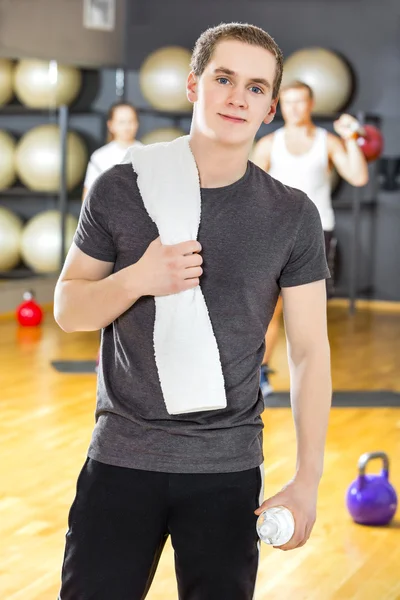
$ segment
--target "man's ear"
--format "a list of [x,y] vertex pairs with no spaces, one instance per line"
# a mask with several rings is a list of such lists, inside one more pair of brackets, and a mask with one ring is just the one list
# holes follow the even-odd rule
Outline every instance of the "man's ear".
[[277,98],[273,100],[265,117],[263,121],[263,123],[267,124],[271,123],[274,118],[276,114],[278,101],[280,101],[279,100],[278,96]]
[[188,76],[186,88],[187,96],[188,100],[193,104],[197,99],[197,93],[198,77],[193,73],[195,72],[191,71]]

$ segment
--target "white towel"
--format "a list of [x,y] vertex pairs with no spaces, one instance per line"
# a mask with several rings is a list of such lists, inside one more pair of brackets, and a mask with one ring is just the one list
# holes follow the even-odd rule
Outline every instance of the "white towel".
[[[224,409],[227,404],[222,370],[218,348],[206,304],[200,286],[193,289],[169,296],[155,297],[154,353],[162,391],[168,413],[172,415],[202,411]],[[137,175],[137,183],[147,212],[157,226],[162,244],[169,245],[197,239],[201,213],[201,200],[199,176],[196,163],[190,148],[188,135],[170,142],[130,148],[123,162],[131,163]]]

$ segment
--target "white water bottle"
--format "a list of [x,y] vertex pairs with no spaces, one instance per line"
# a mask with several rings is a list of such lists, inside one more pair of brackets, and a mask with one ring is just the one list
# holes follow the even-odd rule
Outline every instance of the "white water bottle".
[[263,511],[257,520],[256,527],[259,538],[264,542],[270,545],[277,546],[281,546],[287,543],[293,536],[295,529],[295,524],[293,515],[286,507],[281,506],[277,507],[273,507]]

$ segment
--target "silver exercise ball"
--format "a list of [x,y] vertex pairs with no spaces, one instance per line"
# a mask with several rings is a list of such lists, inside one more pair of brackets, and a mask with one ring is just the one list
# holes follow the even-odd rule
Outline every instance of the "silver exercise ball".
[[0,130],[0,191],[9,187],[14,183],[16,178],[15,163],[15,155],[16,143],[13,137],[8,132]]
[[59,64],[54,61],[51,62],[38,60],[24,59],[17,64],[14,74],[14,89],[17,97],[23,104],[30,108],[43,109],[59,106],[63,104],[69,105],[75,100],[81,88],[82,80],[82,75],[79,69],[69,66]]
[[156,129],[147,133],[141,138],[141,142],[146,145],[152,144],[160,142],[169,142],[181,136],[186,135],[184,131],[178,128],[172,127],[167,127],[163,128]]
[[169,111],[190,111],[192,107],[191,103],[188,101],[186,93],[186,83],[190,68],[191,53],[187,49],[177,46],[171,46],[158,49],[149,55],[141,66],[139,80],[141,90],[143,95],[152,107],[160,110]]
[[5,272],[14,268],[20,261],[20,249],[21,237],[23,229],[23,222],[18,216],[9,210],[3,207],[0,207],[0,271]]
[[284,64],[282,85],[284,86],[295,81],[301,81],[310,86],[313,91],[315,100],[314,114],[328,114],[336,112],[343,108],[349,99],[352,89],[352,78],[350,69],[340,56],[329,50],[317,47],[301,49],[290,55]]
[[7,59],[0,58],[0,106],[8,103],[12,99],[13,95],[13,76],[14,66],[13,62]]
[[[58,210],[50,210],[38,214],[29,221],[23,230],[21,242],[21,254],[26,265],[36,272],[41,273],[50,273],[58,271],[60,267],[61,241],[61,216]],[[72,215],[67,215],[66,222],[66,233],[65,252],[67,252],[72,243],[74,234],[78,223],[77,219]]]
[[[61,152],[60,131],[58,125],[49,124],[36,127],[27,132],[18,143],[16,151],[16,165],[18,176],[25,185],[32,190],[54,192],[58,191],[60,184]],[[67,187],[69,191],[80,183],[85,173],[88,157],[86,146],[80,136],[74,132],[69,132],[67,138]]]

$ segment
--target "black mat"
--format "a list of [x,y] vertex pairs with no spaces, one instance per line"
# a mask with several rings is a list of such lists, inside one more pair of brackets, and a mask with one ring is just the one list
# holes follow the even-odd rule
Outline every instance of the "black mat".
[[[396,407],[400,408],[400,393],[381,390],[383,391],[335,391],[333,394],[332,407]],[[290,407],[290,398],[288,392],[275,392],[266,398],[266,407],[271,408]]]
[[[400,393],[382,390],[383,391],[335,391],[333,395],[332,407],[396,407],[400,408]],[[85,361],[72,360],[68,361],[52,361],[51,364],[58,372],[72,374],[95,374],[96,361]],[[275,392],[266,399],[266,408],[273,408],[290,407],[290,398],[288,392]]]
[[79,374],[95,374],[96,361],[92,360],[71,360],[69,361],[52,361],[51,364],[56,370],[62,373]]

